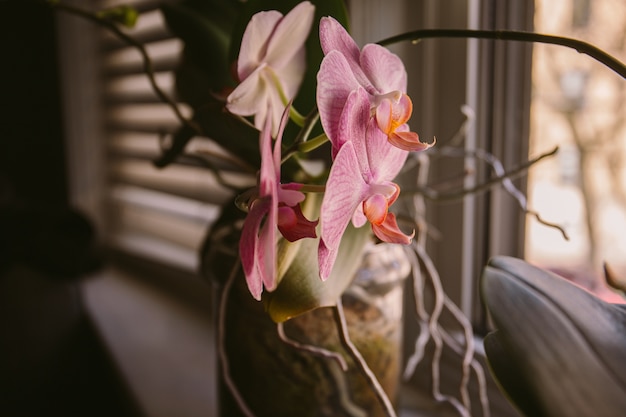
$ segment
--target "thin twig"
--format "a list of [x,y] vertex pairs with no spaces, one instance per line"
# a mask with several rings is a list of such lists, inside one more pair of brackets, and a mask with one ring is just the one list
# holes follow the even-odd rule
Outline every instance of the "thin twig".
[[283,163],[290,158],[297,153],[298,153],[300,145],[308,140],[309,136],[319,119],[319,113],[317,108],[315,108],[306,116],[303,128],[299,131],[293,143],[289,148],[285,150],[282,160]]
[[336,362],[344,372],[348,370],[348,365],[343,356],[337,352],[331,351],[318,346],[301,343],[287,336],[284,329],[284,323],[277,323],[277,330],[280,340],[295,349],[309,353],[313,355],[325,358]]
[[225,344],[226,322],[226,308],[230,291],[239,270],[240,263],[236,261],[223,288],[219,302],[218,316],[218,351],[222,370],[222,374],[224,381],[229,389],[231,394],[244,415],[248,417],[255,417],[255,415],[248,406],[238,389],[230,374],[230,368]]
[[143,63],[143,70],[154,92],[160,100],[171,108],[179,122],[188,127],[202,136],[202,129],[194,122],[186,118],[182,113],[177,103],[161,89],[156,80],[152,61],[144,46],[132,37],[122,31],[116,24],[89,11],[56,1],[44,0],[44,2],[54,9],[78,16],[101,26],[108,30],[124,42],[133,47],[140,53]]
[[[464,157],[469,156],[473,156],[481,159],[491,166],[497,177],[502,178],[501,184],[504,188],[518,203],[520,207],[526,214],[534,216],[537,221],[544,225],[558,230],[562,235],[565,240],[569,240],[569,236],[563,227],[555,223],[544,220],[539,213],[528,208],[527,200],[524,194],[515,186],[510,177],[506,177],[507,174],[500,160],[490,153],[482,149],[475,149],[471,151],[459,148],[448,147],[440,149],[440,153],[444,155]],[[558,148],[556,148],[547,154],[541,155],[539,158],[543,159],[545,156],[549,156],[558,151]],[[538,158],[535,162],[538,162]]]
[[443,348],[443,341],[438,326],[438,321],[444,306],[444,292],[438,272],[432,260],[421,246],[413,244],[416,253],[430,277],[431,282],[433,286],[435,295],[435,307],[429,321],[429,328],[433,340],[435,344],[435,350],[433,356],[432,368],[433,388],[433,396],[438,401],[445,401],[452,405],[459,413],[463,417],[470,417],[468,406],[460,402],[455,398],[451,396],[443,394],[440,389],[440,371],[439,366]]
[[354,361],[360,370],[364,375],[368,383],[375,393],[388,417],[396,417],[397,415],[391,402],[377,378],[369,367],[361,354],[351,340],[348,332],[348,328],[341,299],[340,297],[333,308],[333,313],[338,329],[339,336],[342,344]]
[[[483,417],[491,417],[490,408],[485,373],[483,368],[476,358],[472,356],[469,365],[472,369],[475,372],[478,384],[479,396],[480,401],[483,412]],[[441,335],[443,340],[453,351],[459,355],[465,355],[467,351],[467,347],[464,347],[444,329],[441,329]],[[461,311],[460,313],[462,317],[464,317]],[[468,323],[471,330],[471,324]],[[448,307],[447,302],[445,307]],[[454,305],[451,300],[450,303]]]
[[444,201],[458,200],[470,194],[474,194],[487,191],[493,187],[500,185],[504,179],[511,178],[515,178],[524,173],[533,165],[541,160],[554,155],[559,151],[557,146],[554,149],[526,162],[518,167],[501,175],[498,175],[484,182],[473,187],[464,188],[460,190],[449,192],[440,192],[429,187],[402,188],[403,195],[409,194],[418,193],[431,200]]
[[426,344],[430,340],[429,325],[429,317],[424,306],[424,282],[419,261],[413,250],[408,246],[404,249],[410,261],[412,272],[413,297],[420,330],[415,342],[414,350],[407,361],[403,375],[403,379],[407,381],[412,377],[415,372],[417,366],[421,361],[424,356]]
[[451,29],[423,29],[404,33],[379,41],[378,44],[385,46],[404,41],[410,41],[415,43],[423,39],[434,38],[471,38],[538,43],[550,44],[568,47],[574,49],[578,52],[589,56],[611,69],[624,78],[626,78],[626,65],[616,58],[597,47],[584,41],[566,37],[528,32],[521,31],[491,30]]

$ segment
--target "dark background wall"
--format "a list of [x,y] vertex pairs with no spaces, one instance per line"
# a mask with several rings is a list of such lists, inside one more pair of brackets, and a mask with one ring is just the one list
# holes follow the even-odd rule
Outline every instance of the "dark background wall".
[[68,206],[62,122],[62,112],[57,61],[56,32],[54,12],[40,2],[20,0],[10,1],[0,0],[0,145],[0,416],[135,416],[139,414],[83,306],[79,286],[81,278],[99,267],[98,253],[93,249],[94,233],[89,220]]

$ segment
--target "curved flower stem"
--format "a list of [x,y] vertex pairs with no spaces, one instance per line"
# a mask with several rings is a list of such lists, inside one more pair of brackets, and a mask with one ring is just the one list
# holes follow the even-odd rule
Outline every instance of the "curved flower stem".
[[545,158],[555,155],[558,151],[558,147],[555,147],[554,149],[526,162],[518,167],[501,175],[498,175],[485,182],[472,187],[462,189],[457,191],[447,192],[439,192],[429,187],[403,188],[403,194],[409,194],[416,193],[424,195],[426,198],[439,201],[454,200],[461,198],[469,194],[477,193],[489,190],[490,188],[500,184],[505,179],[510,178],[514,178],[522,174],[526,171],[534,164]]
[[[489,180],[472,187],[450,192],[439,192],[429,187],[419,187],[411,189],[403,189],[403,195],[418,193],[429,199],[439,201],[447,201],[460,199],[467,195],[480,193],[500,184],[511,184],[509,179],[519,176],[534,164],[545,158],[555,155],[559,151],[557,146],[554,149],[526,162],[513,170],[506,172],[498,170],[497,175]],[[544,225],[558,230],[562,235],[565,240],[569,240],[569,236],[563,227],[555,223],[549,222],[542,218],[538,212],[528,209],[525,204],[520,199],[518,193],[512,193],[513,197],[517,199],[520,204],[522,209],[528,214],[534,216],[537,221]],[[510,186],[505,188],[510,192]]]
[[324,132],[314,138],[305,142],[302,142],[298,147],[298,151],[306,153],[311,151],[321,146],[325,143],[329,141],[328,137]]
[[397,417],[396,413],[390,400],[377,378],[369,367],[361,354],[351,340],[349,335],[348,328],[341,299],[340,297],[333,308],[333,314],[338,327],[338,331],[341,342],[367,380],[370,386],[375,393],[388,417]]
[[289,338],[285,332],[284,327],[284,323],[277,323],[277,332],[280,340],[295,349],[312,354],[312,355],[322,357],[330,360],[334,360],[344,372],[347,371],[348,367],[347,363],[342,355],[337,352],[334,352],[324,348],[317,346],[301,343],[293,339]]
[[315,107],[306,117],[304,121],[304,125],[296,137],[293,143],[284,153],[282,160],[283,163],[299,151],[300,153],[300,148],[301,144],[305,143],[310,135],[313,128],[319,119],[319,113]]
[[255,414],[249,408],[230,375],[230,368],[225,346],[226,320],[226,308],[230,291],[239,270],[240,263],[236,261],[224,286],[219,300],[218,319],[218,331],[217,333],[218,341],[217,345],[220,362],[222,369],[222,376],[225,382],[228,387],[233,398],[239,406],[241,412],[247,417],[255,417]]
[[107,29],[124,42],[133,47],[140,53],[143,63],[143,70],[148,79],[152,89],[161,101],[170,107],[179,121],[184,125],[201,135],[203,130],[194,122],[186,118],[182,113],[177,103],[162,90],[156,81],[155,74],[151,58],[142,44],[122,31],[116,24],[91,12],[53,0],[44,0],[45,3],[52,8],[86,19]]
[[611,69],[624,78],[626,78],[626,65],[616,58],[597,47],[581,40],[565,37],[520,31],[494,30],[450,29],[423,29],[408,32],[381,40],[377,43],[384,46],[404,41],[409,41],[416,43],[423,39],[434,38],[471,38],[542,43],[558,45],[568,47],[574,49],[578,52],[589,56]]
[[304,116],[300,113],[292,106],[290,108],[290,118],[294,123],[300,127],[304,127],[306,120],[305,116]]
[[[439,274],[432,260],[423,247],[414,242],[412,246],[417,256],[425,268],[433,286],[435,295],[435,305],[429,321],[429,327],[435,346],[431,370],[433,381],[433,397],[438,401],[445,401],[452,405],[462,417],[470,417],[469,404],[464,402],[469,399],[467,395],[463,395],[464,403],[459,402],[456,398],[442,393],[440,385],[440,368],[441,356],[443,352],[444,341],[440,331],[438,321],[443,311],[445,304],[445,294]],[[464,357],[464,363],[467,354],[473,355],[473,349],[470,350],[469,340],[466,340],[466,354]],[[467,370],[464,364],[463,371],[463,379],[465,382]],[[467,387],[462,387],[462,391],[467,389]]]

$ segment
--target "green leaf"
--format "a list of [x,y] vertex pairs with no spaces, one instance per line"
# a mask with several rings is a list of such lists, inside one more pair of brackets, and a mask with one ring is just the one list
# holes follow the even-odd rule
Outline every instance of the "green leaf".
[[626,406],[626,310],[621,306],[607,303],[567,281],[547,271],[532,266],[522,260],[506,257],[495,257],[484,270],[481,282],[483,297],[496,325],[498,331],[486,339],[486,351],[492,372],[517,407],[528,416],[551,417],[615,416],[623,414]]
[[182,74],[177,72],[177,86],[180,97],[195,107],[202,105],[211,92],[221,90],[225,87],[234,85],[230,70],[231,64],[229,57],[229,52],[231,45],[231,35],[238,12],[239,7],[237,2],[224,2],[214,1],[210,2],[189,1],[180,3],[165,3],[160,7],[169,29],[185,43],[182,63],[180,67]]
[[194,115],[194,119],[201,127],[204,133],[224,148],[246,162],[252,167],[260,167],[259,132],[257,129],[243,122],[238,118],[225,110],[223,103],[216,100],[212,100],[200,108],[196,109]]
[[372,241],[371,227],[365,226],[357,229],[349,225],[342,239],[336,263],[330,276],[326,281],[322,281],[319,276],[318,261],[318,251],[319,239],[305,239],[301,240],[277,289],[273,292],[264,293],[263,300],[267,311],[274,322],[282,322],[311,310],[321,307],[335,306],[337,300],[351,282],[362,260],[362,256],[365,246]]
[[[223,103],[210,97],[203,106],[195,110],[192,120],[199,126],[205,136],[210,138],[227,150],[245,162],[253,169],[260,167],[259,134],[257,129],[245,123],[225,110]],[[154,161],[155,166],[162,168],[167,166],[183,153],[187,144],[197,133],[192,129],[183,125],[173,136],[170,146],[162,151],[161,155]]]
[[503,336],[501,331],[497,330],[485,336],[484,343],[485,350],[489,360],[488,364],[492,373],[497,377],[497,381],[502,392],[508,397],[510,402],[517,405],[526,416],[543,417],[546,415],[542,410],[539,400],[536,394],[532,389],[531,380],[532,376],[525,373],[523,368],[517,360],[510,354],[512,347],[507,345],[507,338]]

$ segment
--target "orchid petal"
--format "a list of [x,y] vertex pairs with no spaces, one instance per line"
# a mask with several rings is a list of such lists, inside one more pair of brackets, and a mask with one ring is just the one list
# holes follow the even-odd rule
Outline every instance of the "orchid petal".
[[305,197],[304,193],[294,190],[286,189],[281,185],[278,190],[278,201],[288,206],[294,206],[304,201]]
[[257,113],[260,109],[268,105],[263,100],[259,100],[259,97],[265,97],[267,88],[266,80],[261,76],[267,65],[261,64],[233,90],[227,99],[226,107],[231,113],[243,116],[249,116]]
[[316,99],[320,115],[320,119],[325,132],[331,141],[336,140],[337,131],[342,111],[350,93],[360,86],[349,66],[345,56],[337,51],[331,51],[325,56],[320,65],[320,69],[317,75],[317,84]]
[[374,194],[366,199],[363,203],[363,208],[365,215],[370,222],[374,225],[379,225],[383,223],[387,214],[388,208],[388,204],[387,200],[383,195],[379,194]]
[[263,62],[267,49],[270,38],[275,27],[283,17],[282,13],[275,10],[258,12],[253,15],[249,22],[243,35],[237,65],[238,79],[242,81],[248,78],[253,71]]
[[399,229],[394,213],[388,213],[383,223],[379,224],[372,224],[372,229],[377,237],[381,240],[388,243],[410,244],[415,234],[415,231],[410,235],[406,235]]
[[337,132],[337,136],[333,142],[333,157],[346,142],[351,141],[353,142],[362,173],[368,170],[367,163],[367,151],[365,142],[367,133],[367,127],[370,116],[370,107],[368,95],[362,87],[357,87],[357,89],[351,92],[344,106],[339,122]]
[[338,247],[343,233],[356,209],[366,196],[368,187],[364,181],[358,169],[358,161],[352,142],[347,142],[340,150],[331,168],[321,208],[320,218],[321,224],[321,237],[328,249],[333,250]]
[[303,238],[313,238],[317,237],[316,232],[316,227],[319,221],[310,221],[304,217],[300,205],[296,205],[292,207],[283,206],[279,208],[279,215],[278,228],[284,238],[291,242],[294,242]]
[[392,119],[394,123],[393,126],[393,130],[396,130],[400,126],[405,124],[410,118],[412,114],[413,106],[412,102],[410,98],[407,94],[402,94],[398,102],[392,106],[392,113],[393,111]]
[[367,218],[364,213],[362,204],[357,207],[352,217],[352,223],[354,227],[359,228],[363,226],[367,223]]
[[261,155],[261,164],[259,176],[259,192],[261,197],[268,196],[274,199],[277,197],[278,190],[277,183],[277,174],[276,172],[277,168],[273,159],[272,148],[272,139],[270,131],[271,122],[268,118],[260,135],[259,144]]
[[294,56],[292,60],[286,65],[280,68],[273,68],[276,75],[276,81],[280,83],[283,92],[287,100],[292,100],[296,95],[302,83],[307,68],[306,57],[306,50],[302,47]]
[[378,126],[385,134],[389,135],[392,131],[392,125],[393,127],[392,118],[392,105],[390,100],[385,99],[380,102],[376,108],[376,119]]
[[277,287],[276,270],[277,248],[277,226],[278,208],[274,202],[270,206],[268,215],[259,235],[259,239],[256,253],[259,260],[260,267],[259,270],[262,282],[267,291],[272,291]]
[[295,226],[297,222],[296,215],[291,207],[287,206],[278,206],[278,219],[277,224],[279,228],[283,228],[287,229],[291,228]]
[[251,205],[249,212],[244,222],[239,243],[240,256],[243,269],[249,290],[255,299],[260,300],[263,286],[263,280],[259,270],[258,257],[259,238],[258,233],[261,224],[264,217],[269,211],[271,200],[267,198],[255,200]]
[[407,151],[423,151],[428,149],[435,145],[435,141],[429,144],[429,143],[420,142],[418,134],[414,132],[406,131],[408,132],[397,132],[393,133],[388,137],[389,143],[398,148]]
[[323,17],[320,21],[319,30],[320,43],[323,51],[326,56],[332,51],[337,51],[346,58],[346,61],[354,75],[361,85],[369,84],[367,79],[360,66],[360,51],[358,46],[342,25],[335,19],[331,17]]
[[332,271],[338,253],[339,247],[333,249],[329,248],[322,239],[320,241],[318,249],[318,254],[319,274],[322,281],[325,281],[330,275]]
[[390,144],[387,137],[378,127],[376,121],[372,118],[369,122],[365,143],[367,147],[366,155],[367,154],[369,170],[367,174],[371,177],[371,181],[377,183],[384,181],[389,181],[396,177],[402,168],[408,156],[408,152]]
[[364,46],[360,56],[360,66],[363,72],[379,93],[385,93],[396,90],[405,92],[407,87],[407,74],[402,60],[396,55],[384,47],[376,44],[369,44]]
[[[309,34],[313,21],[315,8],[308,0],[300,3],[284,16],[276,26],[268,45],[265,60],[269,65],[276,69],[281,68],[293,61],[299,51],[303,49],[303,46]],[[304,60],[304,56],[300,56],[300,59]]]

